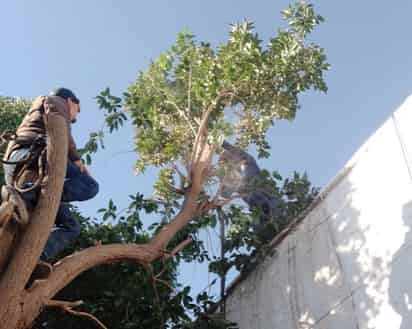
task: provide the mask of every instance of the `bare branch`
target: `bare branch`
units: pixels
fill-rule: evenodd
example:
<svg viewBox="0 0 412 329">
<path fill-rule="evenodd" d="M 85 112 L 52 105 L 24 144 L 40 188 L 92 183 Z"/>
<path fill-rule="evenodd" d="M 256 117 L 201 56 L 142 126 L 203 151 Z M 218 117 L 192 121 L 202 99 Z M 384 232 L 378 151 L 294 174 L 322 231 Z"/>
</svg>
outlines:
<svg viewBox="0 0 412 329">
<path fill-rule="evenodd" d="M 72 310 L 70 307 L 62 307 L 62 311 L 63 310 L 68 313 L 76 316 L 83 317 L 93 320 L 97 325 L 103 329 L 108 329 L 103 323 L 94 316 L 86 312 L 81 312 Z"/>
<path fill-rule="evenodd" d="M 170 289 L 171 291 L 176 292 L 176 289 L 171 286 L 170 284 L 163 280 L 159 279 L 156 277 L 153 278 L 155 283 L 157 282 L 161 283 Z"/>
<path fill-rule="evenodd" d="M 190 64 L 189 74 L 188 85 L 188 105 L 187 107 L 189 112 L 191 109 L 191 94 L 192 78 L 192 65 Z"/>
<path fill-rule="evenodd" d="M 242 194 L 236 194 L 229 198 L 226 198 L 222 200 L 218 200 L 215 195 L 215 198 L 211 201 L 209 202 L 207 201 L 200 206 L 197 211 L 196 215 L 199 216 L 204 213 L 216 208 L 225 206 L 226 205 L 234 200 L 243 198 L 248 194 L 244 193 Z"/>
<path fill-rule="evenodd" d="M 84 304 L 85 303 L 81 300 L 72 302 L 68 301 L 54 300 L 49 300 L 46 304 L 47 307 L 58 307 L 63 308 L 67 307 L 72 308 L 77 307 Z"/>
<path fill-rule="evenodd" d="M 188 180 L 186 176 L 182 173 L 176 164 L 175 165 L 174 163 L 173 168 L 178 175 L 180 179 L 179 190 L 184 191 L 185 189 L 185 185 Z"/>
<path fill-rule="evenodd" d="M 51 300 L 46 303 L 47 308 L 48 307 L 54 307 L 59 308 L 68 313 L 76 316 L 88 318 L 92 320 L 98 324 L 101 328 L 106 329 L 108 328 L 100 321 L 94 316 L 86 312 L 81 312 L 72 310 L 72 308 L 77 307 L 84 304 L 85 303 L 81 300 L 72 302 L 68 301 L 55 300 Z"/>
<path fill-rule="evenodd" d="M 188 245 L 194 241 L 190 238 L 188 238 L 180 243 L 170 252 L 163 252 L 165 253 L 164 258 L 166 260 L 174 256 L 182 250 Z"/>
<path fill-rule="evenodd" d="M 195 140 L 193 147 L 191 159 L 191 163 L 192 165 L 197 162 L 198 156 L 199 158 L 203 147 L 203 146 L 205 138 L 205 133 L 207 126 L 207 122 L 209 117 L 211 113 L 214 109 L 214 106 L 211 105 L 207 110 L 202 118 Z"/>
<path fill-rule="evenodd" d="M 195 140 L 192 153 L 191 160 L 191 164 L 197 162 L 199 156 L 200 156 L 203 145 L 206 141 L 204 137 L 207 126 L 207 122 L 211 113 L 216 107 L 222 98 L 229 96 L 233 96 L 231 97 L 237 96 L 231 91 L 222 91 L 215 99 L 210 105 L 202 117 L 197 134 Z"/>
<path fill-rule="evenodd" d="M 227 198 L 217 203 L 218 208 L 219 207 L 222 207 L 227 204 L 234 200 L 243 198 L 248 195 L 245 193 L 238 193 L 240 194 L 236 194 L 229 198 Z"/>
<path fill-rule="evenodd" d="M 174 102 L 170 100 L 169 99 L 169 93 L 165 90 L 156 86 L 154 81 L 152 77 L 150 75 L 149 78 L 152 84 L 152 87 L 161 93 L 163 93 L 166 97 L 165 103 L 170 105 L 174 106 L 177 111 L 181 117 L 182 117 L 186 120 L 190 127 L 194 136 L 196 135 L 196 132 L 192 125 L 190 120 L 186 115 L 184 111 Z"/>
<path fill-rule="evenodd" d="M 174 102 L 169 100 L 165 100 L 165 103 L 168 104 L 169 104 L 175 107 L 180 116 L 186 120 L 193 134 L 194 137 L 196 134 L 195 128 L 193 127 L 191 122 L 189 118 L 181 108 Z"/>
</svg>

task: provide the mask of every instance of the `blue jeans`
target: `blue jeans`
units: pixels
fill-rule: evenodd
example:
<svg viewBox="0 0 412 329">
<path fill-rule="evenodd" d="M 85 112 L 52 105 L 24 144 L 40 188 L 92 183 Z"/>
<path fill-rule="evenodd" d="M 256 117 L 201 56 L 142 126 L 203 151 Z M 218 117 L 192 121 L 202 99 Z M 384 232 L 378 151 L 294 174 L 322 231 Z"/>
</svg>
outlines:
<svg viewBox="0 0 412 329">
<path fill-rule="evenodd" d="M 55 224 L 49 237 L 41 256 L 42 261 L 52 258 L 65 248 L 67 244 L 80 235 L 80 225 L 71 213 L 67 203 L 74 201 L 83 201 L 91 199 L 98 193 L 99 187 L 97 182 L 91 177 L 81 172 L 80 170 L 72 161 L 68 160 L 66 174 L 63 189 L 61 202 L 56 217 Z M 37 202 L 39 191 L 30 191 L 21 195 L 29 207 L 33 207 Z M 9 161 L 17 161 L 24 158 L 28 154 L 28 149 L 19 149 L 11 153 Z M 16 166 L 4 164 L 5 179 L 7 184 L 11 184 L 14 171 Z M 24 188 L 29 187 L 31 183 L 26 183 Z"/>
</svg>

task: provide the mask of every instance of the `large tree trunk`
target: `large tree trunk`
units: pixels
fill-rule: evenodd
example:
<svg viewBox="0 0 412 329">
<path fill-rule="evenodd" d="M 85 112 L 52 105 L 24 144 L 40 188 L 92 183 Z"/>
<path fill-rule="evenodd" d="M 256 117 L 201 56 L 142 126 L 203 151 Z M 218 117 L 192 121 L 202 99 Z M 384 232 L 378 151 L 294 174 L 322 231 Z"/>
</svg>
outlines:
<svg viewBox="0 0 412 329">
<path fill-rule="evenodd" d="M 54 223 L 60 201 L 61 195 L 67 163 L 68 128 L 64 118 L 56 114 L 50 114 L 45 115 L 45 122 L 48 136 L 49 136 L 47 148 L 47 163 L 48 176 L 44 186 L 41 190 L 41 194 L 37 205 L 33 212 L 29 223 L 22 233 L 14 248 L 9 262 L 0 279 L 0 322 L 3 328 L 16 328 L 22 316 L 22 312 L 28 297 L 25 287 L 45 245 L 49 234 Z M 24 328 L 24 325 L 19 325 L 18 328 Z"/>
<path fill-rule="evenodd" d="M 198 198 L 206 174 L 210 168 L 212 149 L 204 144 L 195 151 L 198 155 L 192 164 L 191 175 L 191 185 L 186 194 L 182 208 L 172 222 L 167 225 L 147 244 L 142 245 L 132 244 L 117 244 L 91 247 L 67 257 L 55 264 L 52 272 L 46 280 L 37 281 L 26 290 L 26 285 L 43 249 L 54 222 L 61 196 L 67 161 L 67 126 L 63 118 L 51 113 L 47 115 L 46 126 L 49 138 L 47 148 L 47 177 L 37 206 L 31 215 L 30 222 L 18 241 L 7 266 L 0 278 L 0 328 L 11 329 L 24 329 L 29 327 L 43 309 L 55 295 L 59 291 L 84 271 L 101 264 L 127 260 L 146 265 L 163 256 L 164 250 L 176 233 L 189 223 L 192 218 L 198 213 Z"/>
</svg>

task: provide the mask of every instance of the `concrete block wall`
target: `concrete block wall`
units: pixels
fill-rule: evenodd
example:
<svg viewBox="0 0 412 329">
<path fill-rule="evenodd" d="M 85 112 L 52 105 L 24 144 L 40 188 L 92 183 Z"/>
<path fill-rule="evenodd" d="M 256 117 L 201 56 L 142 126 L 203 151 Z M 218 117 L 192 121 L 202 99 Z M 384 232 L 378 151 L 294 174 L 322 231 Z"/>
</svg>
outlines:
<svg viewBox="0 0 412 329">
<path fill-rule="evenodd" d="M 412 97 L 409 97 L 397 111 L 376 131 L 356 153 L 332 182 L 324 189 L 312 210 L 276 248 L 275 256 L 268 258 L 252 273 L 233 287 L 226 301 L 227 318 L 238 323 L 241 329 L 412 329 L 412 110 Z"/>
</svg>

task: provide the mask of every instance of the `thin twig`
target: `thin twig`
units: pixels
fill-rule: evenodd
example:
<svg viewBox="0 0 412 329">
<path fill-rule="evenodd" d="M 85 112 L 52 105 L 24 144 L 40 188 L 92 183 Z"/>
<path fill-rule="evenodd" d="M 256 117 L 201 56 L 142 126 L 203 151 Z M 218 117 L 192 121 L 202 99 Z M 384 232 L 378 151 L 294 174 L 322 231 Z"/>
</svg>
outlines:
<svg viewBox="0 0 412 329">
<path fill-rule="evenodd" d="M 207 126 L 207 121 L 210 115 L 214 108 L 214 106 L 210 105 L 212 106 L 209 106 L 202 119 L 196 136 L 194 144 L 191 158 L 191 162 L 192 164 L 197 162 L 197 157 L 201 155 L 202 151 L 198 151 L 199 145 L 201 142 L 202 138 L 204 138 L 203 134 Z"/>
<path fill-rule="evenodd" d="M 165 102 L 166 103 L 171 105 L 175 107 L 178 112 L 188 123 L 194 135 L 196 134 L 195 130 L 191 124 L 191 123 L 190 119 L 186 116 L 185 112 L 174 102 L 169 100 L 170 99 L 166 99 Z M 170 97 L 169 93 L 161 88 L 159 88 L 156 86 L 154 81 L 152 77 L 149 74 L 149 78 L 152 84 L 152 87 L 158 91 L 162 93 L 168 98 Z"/>
<path fill-rule="evenodd" d="M 154 292 L 156 304 L 157 304 L 160 318 L 162 325 L 165 323 L 163 315 L 163 308 L 161 304 L 160 299 L 159 293 L 156 285 L 156 281 L 158 281 L 155 276 L 153 271 L 153 267 L 151 265 L 149 269 L 152 277 L 152 285 Z"/>
<path fill-rule="evenodd" d="M 236 199 L 240 199 L 245 197 L 246 195 L 247 197 L 247 193 L 239 193 L 241 194 L 236 194 L 229 198 L 227 198 L 219 202 L 218 202 L 217 206 L 220 207 L 222 207 L 234 200 Z"/>
<path fill-rule="evenodd" d="M 68 313 L 76 316 L 83 317 L 93 320 L 97 325 L 103 329 L 108 329 L 103 323 L 94 316 L 86 312 L 81 312 L 72 310 L 72 308 L 77 307 L 85 303 L 81 300 L 72 302 L 68 301 L 55 300 L 51 300 L 47 302 L 46 306 L 49 307 L 55 307 L 59 308 Z"/>
<path fill-rule="evenodd" d="M 229 91 L 222 91 L 215 99 L 210 105 L 207 110 L 203 116 L 199 126 L 198 132 L 195 139 L 191 160 L 192 164 L 193 163 L 197 162 L 197 158 L 202 153 L 198 151 L 198 149 L 201 139 L 203 136 L 204 132 L 207 127 L 207 122 L 211 113 L 219 102 L 221 98 L 232 95 L 232 96 L 236 96 L 233 92 Z"/>
<path fill-rule="evenodd" d="M 88 318 L 92 320 L 103 329 L 108 329 L 102 322 L 92 315 L 86 312 L 83 312 L 75 311 L 68 307 L 63 307 L 62 309 L 66 312 L 76 316 Z"/>
<path fill-rule="evenodd" d="M 163 280 L 162 279 L 154 278 L 154 281 L 157 282 L 161 283 L 170 289 L 171 291 L 176 292 L 176 289 L 171 286 L 170 284 Z"/>
<path fill-rule="evenodd" d="M 180 170 L 176 164 L 175 165 L 174 163 L 173 168 L 178 175 L 180 180 L 179 189 L 183 191 L 185 190 L 185 183 L 187 182 L 187 178 Z"/>
<path fill-rule="evenodd" d="M 188 105 L 187 107 L 189 114 L 191 110 L 191 94 L 192 78 L 192 65 L 190 64 L 189 74 L 188 89 Z"/>
<path fill-rule="evenodd" d="M 200 205 L 199 209 L 197 211 L 196 215 L 198 216 L 203 213 L 219 207 L 222 207 L 226 205 L 232 201 L 236 199 L 240 199 L 245 197 L 248 194 L 245 193 L 241 194 L 236 194 L 229 198 L 224 199 L 219 201 L 215 198 L 210 202 L 206 202 Z"/>
<path fill-rule="evenodd" d="M 196 135 L 196 133 L 195 129 L 192 125 L 190 120 L 182 109 L 174 102 L 169 100 L 165 100 L 165 103 L 168 104 L 169 104 L 175 107 L 180 116 L 184 118 L 187 122 L 194 136 Z"/>
<path fill-rule="evenodd" d="M 179 243 L 171 252 L 167 252 L 164 257 L 165 261 L 166 260 L 174 256 L 182 250 L 188 245 L 193 242 L 192 238 L 189 238 Z"/>
</svg>

